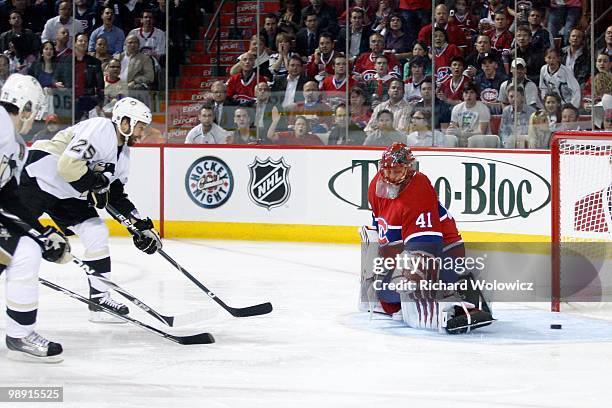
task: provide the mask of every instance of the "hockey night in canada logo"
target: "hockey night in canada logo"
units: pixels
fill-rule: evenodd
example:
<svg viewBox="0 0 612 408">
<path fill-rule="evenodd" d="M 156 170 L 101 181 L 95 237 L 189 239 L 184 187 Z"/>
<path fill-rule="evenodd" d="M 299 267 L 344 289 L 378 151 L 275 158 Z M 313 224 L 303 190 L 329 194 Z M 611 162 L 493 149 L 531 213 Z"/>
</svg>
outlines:
<svg viewBox="0 0 612 408">
<path fill-rule="evenodd" d="M 234 185 L 234 180 L 233 175 L 228 165 L 220 159 L 212 156 L 205 156 L 196 160 L 188 169 L 185 179 L 185 187 L 189 197 L 197 205 L 207 209 L 211 209 L 216 208 L 224 204 L 230 197 L 232 193 Z"/>
<path fill-rule="evenodd" d="M 283 157 L 274 162 L 269 156 L 266 160 L 262 160 L 256 157 L 253 163 L 249 165 L 250 177 L 248 187 L 248 192 L 249 196 L 254 203 L 268 209 L 280 206 L 286 202 L 290 195 L 290 186 L 288 176 L 290 166 L 285 163 Z"/>
</svg>

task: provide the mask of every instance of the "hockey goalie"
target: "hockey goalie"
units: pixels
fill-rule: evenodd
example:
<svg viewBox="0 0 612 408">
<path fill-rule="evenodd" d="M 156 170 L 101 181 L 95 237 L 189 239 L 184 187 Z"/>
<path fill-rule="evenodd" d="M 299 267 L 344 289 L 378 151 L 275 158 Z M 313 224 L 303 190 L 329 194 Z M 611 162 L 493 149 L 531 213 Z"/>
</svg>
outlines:
<svg viewBox="0 0 612 408">
<path fill-rule="evenodd" d="M 459 285 L 461 281 L 473 279 L 469 273 L 457 274 L 452 266 L 456 264 L 453 260 L 465 256 L 465 247 L 451 215 L 439 202 L 437 195 L 427 176 L 415 170 L 415 159 L 410 149 L 404 144 L 396 142 L 385 150 L 379 165 L 379 170 L 369 186 L 368 197 L 372 212 L 373 226 L 361 228 L 362 244 L 362 263 L 360 301 L 360 310 L 387 314 L 413 328 L 437 330 L 443 333 L 455 334 L 468 332 L 476 328 L 488 325 L 494 321 L 489 306 L 480 292 L 472 289 L 470 285 Z M 468 288 L 467 290 L 452 290 L 459 287 Z"/>
</svg>

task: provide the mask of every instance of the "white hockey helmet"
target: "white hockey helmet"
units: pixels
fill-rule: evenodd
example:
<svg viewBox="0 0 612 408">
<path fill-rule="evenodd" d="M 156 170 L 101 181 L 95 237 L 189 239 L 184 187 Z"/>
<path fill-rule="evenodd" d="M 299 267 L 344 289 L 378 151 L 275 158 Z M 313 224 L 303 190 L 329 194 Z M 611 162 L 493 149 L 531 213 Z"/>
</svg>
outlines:
<svg viewBox="0 0 612 408">
<path fill-rule="evenodd" d="M 116 124 L 119 131 L 127 140 L 132 134 L 137 122 L 142 122 L 149 126 L 152 120 L 152 115 L 150 109 L 143 102 L 131 97 L 125 97 L 116 102 L 112 111 L 112 122 Z M 130 120 L 130 128 L 129 133 L 123 133 L 121 130 L 121 122 L 124 117 L 128 117 Z"/>
<path fill-rule="evenodd" d="M 6 102 L 15 105 L 19 110 L 20 115 L 24 109 L 29 103 L 29 108 L 34 115 L 34 119 L 41 120 L 46 110 L 46 96 L 39 82 L 33 76 L 15 73 L 9 76 L 2 87 L 0 98 L 0 102 Z"/>
</svg>

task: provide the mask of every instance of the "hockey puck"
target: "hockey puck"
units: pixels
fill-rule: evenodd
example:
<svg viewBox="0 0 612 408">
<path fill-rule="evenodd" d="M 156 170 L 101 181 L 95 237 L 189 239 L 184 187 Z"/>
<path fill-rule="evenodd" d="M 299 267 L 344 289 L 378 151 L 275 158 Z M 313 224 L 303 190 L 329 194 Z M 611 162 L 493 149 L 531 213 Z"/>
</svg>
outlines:
<svg viewBox="0 0 612 408">
<path fill-rule="evenodd" d="M 552 329 L 562 329 L 562 325 L 560 324 L 551 324 L 550 327 Z"/>
</svg>

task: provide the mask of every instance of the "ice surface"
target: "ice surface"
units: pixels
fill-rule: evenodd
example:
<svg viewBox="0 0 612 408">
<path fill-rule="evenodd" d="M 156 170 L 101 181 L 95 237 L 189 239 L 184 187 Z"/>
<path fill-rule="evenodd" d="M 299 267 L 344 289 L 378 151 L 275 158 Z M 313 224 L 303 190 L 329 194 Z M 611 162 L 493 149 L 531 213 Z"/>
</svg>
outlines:
<svg viewBox="0 0 612 408">
<path fill-rule="evenodd" d="M 496 305 L 497 323 L 465 336 L 449 336 L 409 329 L 382 316 L 370 316 L 356 312 L 360 247 L 351 245 L 172 240 L 164 241 L 167 252 L 231 306 L 242 307 L 271 300 L 275 309 L 271 315 L 234 319 L 158 255 L 149 256 L 137 251 L 128 239 L 112 238 L 114 280 L 167 316 L 204 308 L 208 315 L 201 323 L 168 331 L 185 335 L 210 330 L 218 340 L 214 345 L 180 346 L 131 325 L 103 325 L 88 323 L 85 305 L 42 286 L 38 330 L 47 337 L 63 344 L 65 361 L 58 365 L 22 364 L 5 359 L 5 345 L 0 346 L 0 386 L 64 386 L 64 402 L 57 407 L 253 407 L 329 407 L 374 408 L 390 406 L 474 408 L 487 407 L 545 407 L 558 408 L 609 407 L 611 403 L 612 326 L 610 322 L 571 315 L 552 316 L 544 308 L 536 309 L 522 305 Z M 61 266 L 44 263 L 42 277 L 86 294 L 86 279 L 75 265 Z M 132 315 L 167 330 L 131 304 Z M 4 284 L 0 284 L 0 307 L 4 309 Z M 563 324 L 563 330 L 550 330 L 552 322 Z M 82 247 L 74 241 L 75 254 L 81 254 Z M 0 318 L 0 332 L 4 336 L 5 320 Z M 22 407 L 54 405 L 18 404 Z"/>
</svg>

